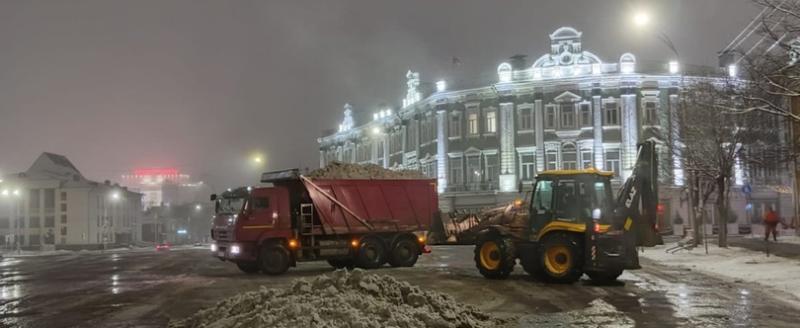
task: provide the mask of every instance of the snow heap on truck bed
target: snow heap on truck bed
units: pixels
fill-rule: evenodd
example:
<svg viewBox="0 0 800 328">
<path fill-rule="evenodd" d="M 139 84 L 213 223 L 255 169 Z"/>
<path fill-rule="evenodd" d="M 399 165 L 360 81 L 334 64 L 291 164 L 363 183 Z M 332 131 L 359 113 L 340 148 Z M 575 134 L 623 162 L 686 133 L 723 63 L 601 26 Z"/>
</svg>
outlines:
<svg viewBox="0 0 800 328">
<path fill-rule="evenodd" d="M 375 164 L 353 164 L 334 161 L 323 168 L 317 169 L 310 172 L 307 177 L 313 179 L 429 179 L 420 172 L 415 170 L 390 170 Z"/>
<path fill-rule="evenodd" d="M 263 287 L 258 291 L 248 292 L 220 301 L 215 307 L 203 310 L 184 320 L 171 322 L 169 328 L 208 327 L 222 328 L 229 327 L 245 328 L 254 327 L 356 327 L 360 328 L 385 327 L 438 327 L 447 328 L 496 327 L 504 325 L 508 322 L 483 313 L 472 306 L 458 303 L 450 296 L 422 289 L 389 276 L 366 274 L 361 270 L 357 269 L 353 271 L 338 270 L 328 275 L 322 275 L 310 280 L 304 279 L 295 279 L 287 289 L 270 289 Z"/>
</svg>

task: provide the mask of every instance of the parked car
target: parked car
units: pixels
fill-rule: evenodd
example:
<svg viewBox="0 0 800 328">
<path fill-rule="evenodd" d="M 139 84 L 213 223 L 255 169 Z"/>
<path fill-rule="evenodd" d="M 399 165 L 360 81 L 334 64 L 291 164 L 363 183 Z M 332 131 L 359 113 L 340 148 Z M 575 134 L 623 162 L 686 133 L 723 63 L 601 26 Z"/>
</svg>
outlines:
<svg viewBox="0 0 800 328">
<path fill-rule="evenodd" d="M 169 243 L 165 242 L 156 245 L 156 251 L 169 251 L 171 247 L 171 246 Z"/>
</svg>

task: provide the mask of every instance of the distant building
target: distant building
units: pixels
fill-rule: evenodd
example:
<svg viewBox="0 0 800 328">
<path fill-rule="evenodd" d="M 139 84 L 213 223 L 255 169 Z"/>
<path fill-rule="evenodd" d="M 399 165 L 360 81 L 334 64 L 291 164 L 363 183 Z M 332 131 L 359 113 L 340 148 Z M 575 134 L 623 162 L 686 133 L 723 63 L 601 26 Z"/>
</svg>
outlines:
<svg viewBox="0 0 800 328">
<path fill-rule="evenodd" d="M 520 181 L 528 188 L 535 175 L 546 170 L 586 168 L 591 167 L 614 172 L 616 185 L 631 175 L 638 145 L 642 140 L 655 140 L 660 153 L 661 208 L 666 220 L 662 224 L 669 226 L 669 219 L 687 216 L 683 169 L 664 146 L 668 140 L 681 138 L 676 118 L 680 102 L 679 95 L 684 85 L 718 79 L 702 74 L 693 75 L 693 71 L 708 71 L 708 67 L 696 69 L 676 62 L 642 63 L 632 53 L 624 53 L 617 60 L 605 61 L 582 46 L 582 32 L 564 26 L 550 34 L 549 51 L 528 64 L 524 56 L 515 56 L 497 67 L 496 75 L 489 81 L 473 81 L 449 86 L 447 81 L 421 83 L 419 73 L 410 71 L 406 74 L 407 90 L 400 107 L 379 108 L 357 126 L 352 106 L 345 104 L 344 117 L 337 132 L 318 138 L 321 167 L 332 161 L 378 164 L 388 168 L 418 169 L 438 182 L 441 209 L 445 211 L 474 211 L 518 198 L 517 187 Z M 753 203 L 791 205 L 782 187 L 788 182 L 779 169 L 750 169 L 737 165 L 734 191 L 747 185 L 752 187 Z M 745 203 L 735 198 L 732 203 L 744 223 L 758 213 L 745 213 Z"/>
<path fill-rule="evenodd" d="M 132 190 L 140 192 L 144 195 L 143 200 L 144 207 L 147 208 L 169 204 L 176 204 L 195 203 L 207 201 L 207 197 L 211 193 L 209 188 L 201 181 L 191 181 L 190 175 L 186 174 L 175 168 L 139 168 L 128 174 L 122 175 L 122 180 L 125 185 L 129 186 Z"/>
<path fill-rule="evenodd" d="M 41 246 L 117 244 L 123 244 L 140 240 L 139 226 L 142 210 L 142 194 L 128 190 L 127 188 L 107 181 L 103 183 L 88 180 L 80 172 L 65 156 L 49 153 L 42 153 L 27 171 L 2 177 L 3 181 L 0 185 L 0 242 L 7 249 L 19 243 L 21 247 L 32 248 Z"/>
</svg>

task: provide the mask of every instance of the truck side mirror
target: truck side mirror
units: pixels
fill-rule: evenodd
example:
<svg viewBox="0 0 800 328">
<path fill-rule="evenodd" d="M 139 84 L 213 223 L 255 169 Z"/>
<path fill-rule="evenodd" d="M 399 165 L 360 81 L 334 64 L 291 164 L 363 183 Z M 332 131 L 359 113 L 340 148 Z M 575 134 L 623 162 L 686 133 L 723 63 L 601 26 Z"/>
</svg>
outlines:
<svg viewBox="0 0 800 328">
<path fill-rule="evenodd" d="M 211 194 L 210 197 L 210 201 L 216 201 L 217 197 L 217 194 Z"/>
</svg>

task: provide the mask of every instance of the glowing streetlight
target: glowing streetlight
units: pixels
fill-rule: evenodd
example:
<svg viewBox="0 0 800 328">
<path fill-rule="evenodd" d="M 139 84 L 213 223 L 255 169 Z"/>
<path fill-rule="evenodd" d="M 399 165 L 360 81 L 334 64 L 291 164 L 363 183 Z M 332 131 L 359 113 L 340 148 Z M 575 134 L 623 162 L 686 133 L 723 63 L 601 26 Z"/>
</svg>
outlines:
<svg viewBox="0 0 800 328">
<path fill-rule="evenodd" d="M 649 24 L 651 19 L 649 14 L 647 12 L 643 11 L 639 11 L 634 14 L 633 19 L 633 23 L 638 27 L 643 27 Z"/>
<path fill-rule="evenodd" d="M 202 210 L 202 206 L 200 204 L 196 204 L 195 206 L 195 210 L 197 211 L 201 211 Z"/>
<path fill-rule="evenodd" d="M 13 190 L 12 194 L 15 196 L 20 196 L 20 190 L 18 189 L 14 189 L 16 190 Z"/>
<path fill-rule="evenodd" d="M 110 198 L 115 201 L 120 199 L 120 193 L 116 191 L 115 191 L 110 194 Z"/>
</svg>

